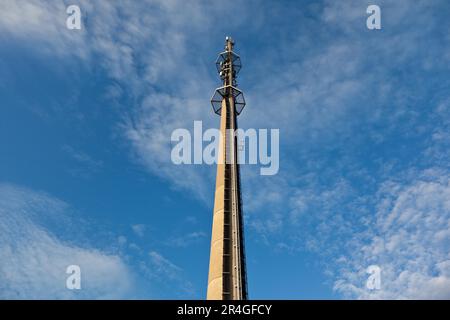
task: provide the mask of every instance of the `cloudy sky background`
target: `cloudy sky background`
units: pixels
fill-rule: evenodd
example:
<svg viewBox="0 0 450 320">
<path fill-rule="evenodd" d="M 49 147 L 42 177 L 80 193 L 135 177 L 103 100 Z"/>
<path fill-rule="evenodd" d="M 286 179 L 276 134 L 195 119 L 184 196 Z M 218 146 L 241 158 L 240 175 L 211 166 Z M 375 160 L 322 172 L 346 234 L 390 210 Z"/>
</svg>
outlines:
<svg viewBox="0 0 450 320">
<path fill-rule="evenodd" d="M 206 291 L 215 166 L 174 166 L 170 160 L 171 132 L 177 128 L 193 129 L 193 120 L 202 120 L 204 128 L 218 127 L 219 118 L 213 114 L 209 100 L 219 81 L 213 64 L 227 34 L 233 37 L 244 65 L 237 81 L 246 94 L 247 106 L 238 121 L 242 128 L 280 128 L 280 172 L 274 176 L 259 176 L 259 166 L 242 167 L 249 291 L 251 298 L 351 298 L 450 298 L 450 30 L 448 1 L 232 1 L 225 10 L 219 1 L 73 1 L 3 0 L 0 15 L 0 214 L 0 298 L 205 298 Z M 82 270 L 82 291 L 66 290 L 66 265 L 79 264 Z M 66 6 L 79 4 L 83 18 L 82 30 L 66 29 Z M 371 31 L 366 28 L 367 5 L 378 4 L 382 11 L 382 30 Z M 381 290 L 366 289 L 366 267 L 377 264 L 381 269 Z"/>
</svg>

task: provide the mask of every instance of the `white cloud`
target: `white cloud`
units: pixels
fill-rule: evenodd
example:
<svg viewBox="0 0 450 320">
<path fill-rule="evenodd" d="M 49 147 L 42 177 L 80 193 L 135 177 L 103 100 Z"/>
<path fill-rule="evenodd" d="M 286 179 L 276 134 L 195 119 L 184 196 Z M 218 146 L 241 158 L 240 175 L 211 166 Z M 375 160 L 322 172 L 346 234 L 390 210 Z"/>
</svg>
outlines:
<svg viewBox="0 0 450 320">
<path fill-rule="evenodd" d="M 178 275 L 182 270 L 182 269 L 174 264 L 159 253 L 155 251 L 152 251 L 148 253 L 151 260 L 151 264 L 155 267 L 155 272 L 158 273 L 162 273 L 164 274 L 170 278 L 176 278 Z"/>
<path fill-rule="evenodd" d="M 99 299 L 124 298 L 131 292 L 133 285 L 133 278 L 130 270 L 119 256 L 108 254 L 94 248 L 83 248 L 61 239 L 45 226 L 52 225 L 61 231 L 65 228 L 77 228 L 77 224 L 71 224 L 66 215 L 67 204 L 46 194 L 6 184 L 0 184 L 0 299 Z M 79 265 L 81 269 L 81 290 L 67 290 L 66 285 L 66 280 L 69 275 L 65 273 L 68 265 Z"/>
<path fill-rule="evenodd" d="M 0 12 L 0 30 L 2 30 L 2 36 L 8 40 L 15 39 L 28 44 L 34 48 L 37 52 L 43 52 L 47 54 L 61 56 L 74 56 L 87 59 L 89 53 L 86 47 L 86 32 L 84 29 L 71 32 L 66 28 L 66 20 L 68 16 L 66 13 L 66 6 L 62 0 L 49 1 L 37 0 L 6 0 L 2 2 L 2 9 Z"/>
<path fill-rule="evenodd" d="M 69 30 L 65 27 L 66 15 L 64 1 L 6 1 L 0 13 L 0 30 L 11 40 L 21 41 L 25 39 L 32 48 L 49 56 L 76 56 L 89 68 L 99 64 L 116 83 L 105 89 L 111 98 L 118 97 L 125 92 L 135 104 L 124 106 L 123 122 L 121 126 L 122 135 L 130 143 L 132 158 L 152 173 L 167 180 L 177 189 L 189 190 L 203 200 L 208 194 L 204 181 L 213 174 L 194 166 L 175 166 L 170 159 L 171 133 L 175 128 L 190 128 L 195 120 L 204 120 L 205 125 L 219 121 L 213 115 L 209 102 L 210 95 L 219 83 L 218 78 L 211 80 L 209 70 L 213 69 L 214 55 L 208 65 L 197 52 L 204 43 L 201 38 L 223 13 L 220 3 L 206 3 L 194 2 L 187 6 L 181 1 L 145 1 L 121 3 L 110 1 L 78 1 L 83 17 L 83 28 L 81 32 Z M 231 16 L 230 21 L 244 22 L 244 17 Z M 238 1 L 234 5 L 239 6 L 245 2 Z"/>
<path fill-rule="evenodd" d="M 207 234 L 201 231 L 194 231 L 181 236 L 178 236 L 170 238 L 167 243 L 171 246 L 178 247 L 186 247 L 191 245 L 197 243 L 207 237 Z"/>
<path fill-rule="evenodd" d="M 38 50 L 48 47 L 48 54 L 58 53 L 73 54 L 76 47 L 83 53 L 76 55 L 91 63 L 96 56 L 95 64 L 100 64 L 117 83 L 110 89 L 115 92 L 123 92 L 117 86 L 126 88 L 125 92 L 131 95 L 135 105 L 128 106 L 121 132 L 130 144 L 134 158 L 152 173 L 169 181 L 175 188 L 189 190 L 202 199 L 210 199 L 211 193 L 207 185 L 213 182 L 213 169 L 194 166 L 174 166 L 170 160 L 170 133 L 178 127 L 191 128 L 193 120 L 203 120 L 207 126 L 217 126 L 217 118 L 213 117 L 209 104 L 209 97 L 219 81 L 211 76 L 212 63 L 206 63 L 203 56 L 196 54 L 199 49 L 210 45 L 213 27 L 224 14 L 220 4 L 195 2 L 187 7 L 180 1 L 142 1 L 123 4 L 110 1 L 78 1 L 86 20 L 82 34 L 65 29 L 65 6 L 63 1 L 20 1 L 8 0 L 0 13 L 0 28 L 13 39 L 25 38 L 44 45 L 32 45 Z M 318 13 L 320 25 L 305 21 L 305 30 L 286 42 L 281 38 L 276 40 L 278 51 L 293 63 L 277 64 L 271 71 L 271 77 L 265 77 L 267 66 L 256 61 L 245 62 L 251 87 L 247 95 L 249 106 L 243 116 L 246 125 L 257 128 L 270 126 L 282 128 L 283 144 L 299 149 L 307 144 L 329 139 L 330 144 L 343 143 L 352 133 L 353 126 L 364 121 L 371 122 L 389 113 L 385 120 L 392 123 L 408 110 L 402 106 L 392 110 L 390 101 L 402 102 L 405 90 L 391 79 L 389 66 L 400 66 L 415 58 L 414 40 L 428 38 L 429 28 L 425 28 L 434 17 L 424 1 L 411 6 L 406 0 L 383 6 L 386 11 L 386 25 L 392 24 L 402 37 L 369 38 L 365 32 L 365 7 L 356 1 L 341 3 L 326 1 Z M 234 28 L 244 25 L 249 28 L 260 28 L 264 23 L 265 15 L 258 16 L 255 25 L 247 26 L 246 18 L 254 14 L 251 2 L 234 1 L 231 5 L 239 8 L 240 15 L 235 15 L 229 19 Z M 326 37 L 327 30 L 342 29 L 342 36 L 334 40 L 326 39 L 319 48 L 315 37 Z M 277 60 L 279 55 L 263 50 L 264 60 Z M 417 17 L 414 30 L 407 27 L 411 16 Z M 282 153 L 281 166 L 286 168 L 289 157 Z M 311 48 L 300 55 L 293 48 Z M 257 32 L 262 36 L 274 29 L 268 28 Z M 434 59 L 434 68 L 441 66 L 442 60 Z M 437 47 L 434 54 L 445 52 L 445 43 L 443 48 Z M 271 5 L 259 6 L 259 10 L 271 10 Z M 362 29 L 354 28 L 360 18 Z M 382 140 L 382 136 L 371 133 L 373 137 Z M 365 95 L 373 102 L 368 104 Z M 368 54 L 374 51 L 377 55 Z"/>
<path fill-rule="evenodd" d="M 141 224 L 134 224 L 136 225 L 132 225 L 131 227 L 134 233 L 140 237 L 143 237 L 145 235 L 146 227 L 145 225 Z"/>
<path fill-rule="evenodd" d="M 103 167 L 103 161 L 95 159 L 91 156 L 81 150 L 78 150 L 68 145 L 63 145 L 61 149 L 64 152 L 75 162 L 74 164 L 69 166 L 68 171 L 73 175 L 78 177 L 89 178 L 92 174 L 100 171 Z"/>
<path fill-rule="evenodd" d="M 194 296 L 194 287 L 191 282 L 185 279 L 184 274 L 184 270 L 157 251 L 151 251 L 148 253 L 149 261 L 147 262 L 142 262 L 140 266 L 142 271 L 146 277 L 153 281 L 160 282 L 164 288 L 164 286 L 177 287 L 179 291 L 175 293 L 172 293 L 172 299 L 174 295 L 181 297 L 187 295 Z"/>
<path fill-rule="evenodd" d="M 419 176 L 418 179 L 406 185 L 396 182 L 386 182 L 379 191 L 378 206 L 373 227 L 366 231 L 363 238 L 356 234 L 354 239 L 347 244 L 351 250 L 340 273 L 340 278 L 335 284 L 335 289 L 350 298 L 375 299 L 450 299 L 450 175 L 432 170 Z M 381 290 L 375 290 L 371 291 L 365 288 L 365 282 L 368 276 L 364 269 L 373 264 L 380 266 L 381 270 Z"/>
</svg>

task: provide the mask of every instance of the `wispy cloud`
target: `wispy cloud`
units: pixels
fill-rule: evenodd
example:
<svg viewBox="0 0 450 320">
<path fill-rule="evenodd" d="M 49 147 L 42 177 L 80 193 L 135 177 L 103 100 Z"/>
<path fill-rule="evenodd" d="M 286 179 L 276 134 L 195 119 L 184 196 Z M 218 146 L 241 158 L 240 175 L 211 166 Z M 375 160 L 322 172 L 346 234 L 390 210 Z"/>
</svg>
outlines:
<svg viewBox="0 0 450 320">
<path fill-rule="evenodd" d="M 348 257 L 344 261 L 339 280 L 335 283 L 335 289 L 342 293 L 347 297 L 369 299 L 450 299 L 450 220 L 450 176 L 446 172 L 443 176 L 441 171 L 429 171 L 409 184 L 405 185 L 399 182 L 387 181 L 378 192 L 378 208 L 373 221 L 373 228 L 367 229 L 363 235 L 357 235 L 347 245 L 352 249 Z M 381 269 L 381 290 L 368 290 L 365 286 L 368 275 L 364 270 L 370 265 L 378 265 Z"/>
<path fill-rule="evenodd" d="M 194 231 L 196 232 L 191 232 L 181 236 L 177 236 L 170 238 L 167 242 L 168 246 L 181 247 L 187 247 L 193 244 L 197 243 L 207 237 L 207 233 L 200 231 Z"/>
<path fill-rule="evenodd" d="M 173 188 L 187 190 L 197 197 L 204 200 L 210 194 L 204 183 L 205 179 L 213 179 L 210 170 L 193 166 L 174 166 L 170 159 L 170 134 L 176 128 L 192 126 L 193 120 L 204 120 L 205 125 L 214 122 L 209 104 L 210 93 L 218 83 L 210 74 L 208 65 L 213 66 L 214 56 L 207 65 L 202 56 L 196 55 L 197 49 L 205 46 L 199 36 L 213 26 L 222 11 L 219 3 L 193 3 L 187 7 L 182 5 L 181 1 L 155 1 L 150 0 L 124 4 L 107 1 L 78 1 L 84 18 L 82 32 L 67 30 L 65 26 L 66 16 L 64 2 L 39 1 L 25 2 L 8 1 L 0 14 L 0 29 L 4 30 L 10 41 L 16 41 L 26 37 L 33 43 L 41 44 L 36 46 L 40 52 L 48 56 L 76 57 L 89 69 L 96 60 L 115 83 L 105 90 L 111 99 L 118 100 L 125 95 L 132 105 L 123 106 L 122 122 L 118 125 L 121 129 L 122 137 L 129 142 L 132 158 L 150 172 L 170 182 Z M 243 18 L 231 17 L 243 24 Z M 239 6 L 246 2 L 240 1 L 234 5 Z"/>
<path fill-rule="evenodd" d="M 93 173 L 95 173 L 102 169 L 103 165 L 103 161 L 94 159 L 93 157 L 81 150 L 77 150 L 71 146 L 67 145 L 63 145 L 61 149 L 65 153 L 77 163 L 73 166 L 68 168 L 69 172 L 70 172 L 75 176 L 79 176 L 87 178 Z"/>
<path fill-rule="evenodd" d="M 175 285 L 179 290 L 174 296 L 185 296 L 186 294 L 192 296 L 194 293 L 194 287 L 192 283 L 185 278 L 183 269 L 165 257 L 159 252 L 155 251 L 151 251 L 148 253 L 149 261 L 141 261 L 140 267 L 145 276 L 151 280 L 159 283 L 164 286 L 171 286 Z"/>
<path fill-rule="evenodd" d="M 145 225 L 141 224 L 134 224 L 136 225 L 132 225 L 131 227 L 133 231 L 137 236 L 142 237 L 145 235 L 146 227 Z"/>
<path fill-rule="evenodd" d="M 0 184 L 0 297 L 4 299 L 77 299 L 84 298 L 97 299 L 124 298 L 133 291 L 133 277 L 130 269 L 119 256 L 105 253 L 98 249 L 91 247 L 80 247 L 69 241 L 62 240 L 45 225 L 57 224 L 61 231 L 61 224 L 70 223 L 65 213 L 68 208 L 67 204 L 44 193 L 37 192 L 7 184 Z M 67 276 L 66 269 L 70 265 L 80 265 L 82 274 L 81 290 L 69 290 L 65 287 Z"/>
<path fill-rule="evenodd" d="M 151 261 L 151 264 L 156 267 L 155 270 L 157 273 L 161 273 L 165 274 L 170 278 L 176 278 L 178 275 L 182 270 L 182 269 L 171 262 L 167 259 L 165 258 L 159 253 L 155 251 L 152 251 L 148 253 Z"/>
</svg>

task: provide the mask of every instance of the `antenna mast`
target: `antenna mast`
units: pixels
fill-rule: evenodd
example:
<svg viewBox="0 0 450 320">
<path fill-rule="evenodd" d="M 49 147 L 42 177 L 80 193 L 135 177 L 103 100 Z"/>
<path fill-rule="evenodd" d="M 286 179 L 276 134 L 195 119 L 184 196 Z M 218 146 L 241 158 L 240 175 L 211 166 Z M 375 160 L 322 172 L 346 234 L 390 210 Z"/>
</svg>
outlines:
<svg viewBox="0 0 450 320">
<path fill-rule="evenodd" d="M 237 127 L 237 117 L 242 111 L 245 106 L 245 99 L 242 91 L 237 88 L 236 77 L 241 68 L 241 61 L 239 56 L 233 52 L 234 43 L 231 37 L 226 37 L 225 46 L 225 51 L 219 54 L 216 63 L 217 70 L 223 83 L 222 87 L 216 89 L 211 101 L 214 112 L 221 116 L 220 125 L 221 138 L 219 142 L 219 147 L 214 208 L 209 272 L 207 294 L 207 299 L 220 300 L 244 300 L 248 299 L 247 287 L 242 204 L 239 165 L 237 159 L 238 154 L 237 147 L 237 138 L 235 134 Z"/>
</svg>

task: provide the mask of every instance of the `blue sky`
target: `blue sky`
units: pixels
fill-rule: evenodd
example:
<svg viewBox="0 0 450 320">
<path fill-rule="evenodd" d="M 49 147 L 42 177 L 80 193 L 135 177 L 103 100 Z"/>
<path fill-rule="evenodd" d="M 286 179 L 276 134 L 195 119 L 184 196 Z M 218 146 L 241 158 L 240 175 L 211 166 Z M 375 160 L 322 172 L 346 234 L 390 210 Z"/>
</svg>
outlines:
<svg viewBox="0 0 450 320">
<path fill-rule="evenodd" d="M 252 299 L 309 299 L 450 298 L 450 76 L 450 4 L 446 1 L 232 1 L 225 11 L 220 1 L 30 1 L 3 0 L 0 17 L 0 298 L 34 298 L 79 299 L 92 298 L 203 299 L 206 295 L 215 166 L 175 165 L 170 161 L 171 133 L 176 128 L 192 129 L 194 121 L 201 120 L 206 129 L 220 126 L 208 101 L 220 82 L 213 64 L 227 34 L 232 36 L 244 64 L 238 80 L 248 103 L 238 121 L 242 128 L 275 128 L 280 130 L 280 172 L 273 176 L 259 176 L 259 166 L 244 166 L 242 170 L 249 294 Z M 65 288 L 65 268 L 72 263 L 82 266 L 82 289 L 74 292 Z M 66 29 L 66 7 L 72 3 L 81 6 L 82 30 Z M 382 29 L 373 31 L 366 29 L 367 5 L 379 4 L 382 15 Z M 381 290 L 366 289 L 366 267 L 377 264 L 381 270 Z"/>
</svg>

